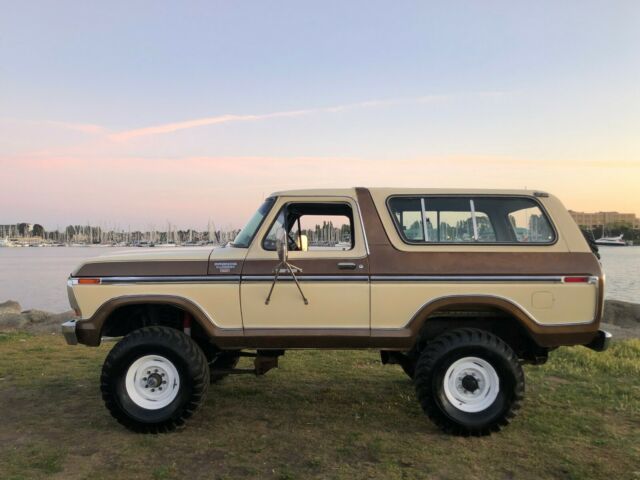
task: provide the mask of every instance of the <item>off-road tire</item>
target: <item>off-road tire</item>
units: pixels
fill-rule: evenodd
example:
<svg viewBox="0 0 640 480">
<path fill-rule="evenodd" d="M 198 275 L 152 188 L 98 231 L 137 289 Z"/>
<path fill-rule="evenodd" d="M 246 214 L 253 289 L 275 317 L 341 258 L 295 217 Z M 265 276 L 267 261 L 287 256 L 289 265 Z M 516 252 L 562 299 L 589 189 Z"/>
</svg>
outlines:
<svg viewBox="0 0 640 480">
<path fill-rule="evenodd" d="M 444 432 L 462 436 L 481 436 L 496 432 L 509 423 L 519 410 L 524 394 L 525 383 L 523 370 L 514 352 L 506 343 L 496 336 L 486 331 L 473 328 L 460 328 L 442 334 L 427 344 L 420 354 L 416 367 L 414 381 L 418 400 L 427 416 Z M 449 400 L 445 391 L 445 376 L 448 370 L 455 367 L 454 362 L 469 358 L 478 358 L 490 364 L 499 379 L 499 385 L 497 397 L 489 406 L 478 412 L 462 411 Z"/>
<path fill-rule="evenodd" d="M 116 420 L 130 430 L 143 433 L 162 433 L 172 431 L 183 425 L 188 418 L 192 416 L 204 401 L 209 383 L 209 368 L 205 355 L 195 342 L 181 331 L 168 327 L 152 326 L 135 330 L 127 335 L 113 347 L 104 362 L 101 377 L 101 386 L 102 396 L 107 408 Z M 159 409 L 151 409 L 143 408 L 136 403 L 127 392 L 126 377 L 128 370 L 138 359 L 154 355 L 162 356 L 173 364 L 179 376 L 179 385 L 175 398 L 167 405 Z"/>
</svg>

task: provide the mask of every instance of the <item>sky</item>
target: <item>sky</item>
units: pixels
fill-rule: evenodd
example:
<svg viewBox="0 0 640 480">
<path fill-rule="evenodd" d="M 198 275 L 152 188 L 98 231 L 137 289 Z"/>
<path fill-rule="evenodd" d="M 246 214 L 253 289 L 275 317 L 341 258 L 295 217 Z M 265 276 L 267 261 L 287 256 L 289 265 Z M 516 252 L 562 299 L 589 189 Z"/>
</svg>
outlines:
<svg viewBox="0 0 640 480">
<path fill-rule="evenodd" d="M 443 2 L 323 1 L 170 2 L 158 1 L 69 2 L 65 1 L 16 2 L 0 0 L 0 223 L 37 222 L 48 228 L 86 222 L 123 228 L 163 227 L 168 221 L 180 227 L 205 227 L 210 219 L 220 228 L 240 227 L 270 192 L 292 188 L 371 186 L 522 188 L 544 190 L 557 194 L 569 209 L 590 211 L 609 210 L 640 213 L 640 5 L 637 1 Z"/>
</svg>

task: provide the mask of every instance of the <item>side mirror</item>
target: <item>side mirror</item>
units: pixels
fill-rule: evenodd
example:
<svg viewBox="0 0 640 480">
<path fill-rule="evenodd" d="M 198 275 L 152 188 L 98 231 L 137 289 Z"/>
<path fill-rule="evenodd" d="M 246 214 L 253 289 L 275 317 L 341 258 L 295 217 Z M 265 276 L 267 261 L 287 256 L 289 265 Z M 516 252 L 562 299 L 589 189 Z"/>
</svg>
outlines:
<svg viewBox="0 0 640 480">
<path fill-rule="evenodd" d="M 297 242 L 296 241 L 299 250 L 304 252 L 308 251 L 308 237 L 305 235 L 299 235 Z"/>
<path fill-rule="evenodd" d="M 280 263 L 274 268 L 274 279 L 264 304 L 269 305 L 272 294 L 277 281 L 278 281 L 280 273 L 288 273 L 294 281 L 297 288 L 301 295 L 305 305 L 308 305 L 309 301 L 304 294 L 295 273 L 303 270 L 287 262 L 288 252 L 288 242 L 289 238 L 287 233 L 283 228 L 279 228 L 276 232 L 276 249 Z M 300 242 L 301 247 L 303 245 L 303 241 L 301 237 Z M 304 239 L 306 244 L 306 236 Z"/>
<path fill-rule="evenodd" d="M 288 237 L 286 232 L 284 228 L 279 228 L 276 233 L 276 249 L 278 257 L 281 262 L 286 262 L 288 255 Z"/>
</svg>

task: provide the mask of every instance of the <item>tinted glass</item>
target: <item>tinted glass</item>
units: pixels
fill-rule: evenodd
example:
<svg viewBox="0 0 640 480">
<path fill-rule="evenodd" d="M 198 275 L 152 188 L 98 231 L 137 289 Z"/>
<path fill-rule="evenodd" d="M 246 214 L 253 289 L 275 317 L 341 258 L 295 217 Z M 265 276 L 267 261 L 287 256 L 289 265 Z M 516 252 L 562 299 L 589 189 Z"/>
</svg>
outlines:
<svg viewBox="0 0 640 480">
<path fill-rule="evenodd" d="M 554 234 L 548 220 L 537 206 L 533 207 L 525 208 L 515 211 L 509 214 L 509 219 L 517 239 L 521 243 L 546 243 L 553 240 Z"/>
<path fill-rule="evenodd" d="M 551 243 L 555 240 L 555 233 L 548 219 L 536 201 L 526 197 L 466 197 L 462 196 L 448 197 L 426 197 L 397 197 L 389 199 L 389 208 L 395 224 L 402 238 L 409 243 L 532 243 L 542 244 Z"/>
<path fill-rule="evenodd" d="M 248 248 L 262 222 L 275 202 L 275 198 L 267 198 L 257 211 L 251 218 L 244 228 L 240 232 L 232 243 L 232 247 L 244 248 Z"/>
</svg>

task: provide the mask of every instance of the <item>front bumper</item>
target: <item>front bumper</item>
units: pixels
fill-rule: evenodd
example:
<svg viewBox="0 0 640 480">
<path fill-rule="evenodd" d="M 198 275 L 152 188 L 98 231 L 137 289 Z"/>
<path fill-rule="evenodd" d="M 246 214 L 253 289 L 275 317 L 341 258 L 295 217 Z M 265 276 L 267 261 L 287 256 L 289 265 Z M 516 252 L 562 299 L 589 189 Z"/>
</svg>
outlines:
<svg viewBox="0 0 640 480">
<path fill-rule="evenodd" d="M 595 351 L 600 352 L 605 351 L 609 346 L 612 336 L 609 332 L 602 330 L 598 330 L 596 337 L 589 343 L 585 345 L 587 347 Z"/>
<path fill-rule="evenodd" d="M 68 345 L 78 345 L 78 339 L 76 333 L 76 319 L 72 319 L 62 324 L 61 327 L 62 334 L 63 334 Z"/>
</svg>

